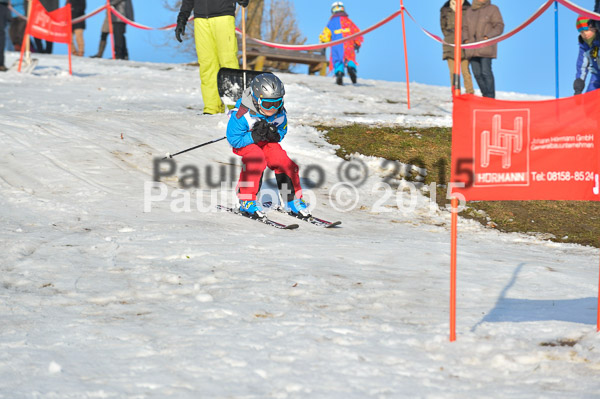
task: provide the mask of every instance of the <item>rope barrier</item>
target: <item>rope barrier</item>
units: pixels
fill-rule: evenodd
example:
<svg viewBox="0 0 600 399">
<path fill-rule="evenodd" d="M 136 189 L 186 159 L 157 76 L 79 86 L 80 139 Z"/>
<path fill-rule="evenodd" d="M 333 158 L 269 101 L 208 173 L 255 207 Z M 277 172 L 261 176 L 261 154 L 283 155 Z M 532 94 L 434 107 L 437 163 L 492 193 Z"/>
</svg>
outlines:
<svg viewBox="0 0 600 399">
<path fill-rule="evenodd" d="M 462 44 L 460 48 L 467 49 L 475 49 L 498 43 L 511 37 L 522 30 L 533 22 L 549 8 L 554 2 L 554 0 L 547 0 L 547 2 L 540 7 L 535 13 L 519 26 L 509 32 L 497 37 L 473 43 Z M 406 9 L 406 12 L 409 16 L 425 34 L 440 43 L 454 47 L 454 43 L 448 43 L 438 36 L 428 31 L 420 25 L 412 15 Z"/>
<path fill-rule="evenodd" d="M 146 30 L 167 30 L 174 29 L 177 25 L 176 23 L 159 28 L 155 28 L 140 24 L 134 21 L 132 21 L 128 19 L 117 11 L 114 7 L 111 6 L 111 11 L 113 15 L 114 15 L 123 22 L 136 28 Z M 195 18 L 191 17 L 187 20 L 190 21 L 194 19 Z"/>
<path fill-rule="evenodd" d="M 356 38 L 371 32 L 372 31 L 387 23 L 402 13 L 400 9 L 386 18 L 372 26 L 349 36 L 331 42 L 311 45 L 299 45 L 281 44 L 269 42 L 249 37 L 246 39 L 269 47 L 290 50 L 315 50 L 330 47 Z M 236 32 L 239 36 L 242 32 L 236 27 Z"/>
<path fill-rule="evenodd" d="M 591 19 L 600 20 L 600 13 L 593 12 L 583 8 L 572 3 L 571 1 L 567 0 L 556 0 L 560 3 L 567 8 L 574 12 L 589 18 Z"/>
<path fill-rule="evenodd" d="M 247 40 L 269 47 L 288 50 L 316 50 L 334 46 L 349 41 L 366 34 L 380 27 L 401 15 L 402 9 L 401 9 L 368 28 L 360 31 L 354 34 L 332 42 L 308 45 L 303 45 L 283 44 L 270 42 L 259 39 L 248 37 Z M 509 32 L 497 37 L 473 43 L 468 43 L 460 46 L 465 49 L 475 49 L 498 43 L 511 37 L 522 30 L 533 22 L 549 8 L 556 1 L 554 0 L 547 0 L 537 11 L 524 22 Z M 111 13 L 123 22 L 136 28 L 146 30 L 159 30 L 164 31 L 174 29 L 177 24 L 173 24 L 158 28 L 151 27 L 132 21 L 128 19 L 111 6 Z M 586 9 L 573 3 L 569 0 L 555 0 L 572 11 L 580 15 L 593 19 L 600 20 L 600 14 Z M 427 36 L 440 43 L 454 47 L 454 44 L 445 42 L 440 36 L 432 33 L 426 29 L 412 16 L 408 10 L 404 7 L 403 9 L 406 13 L 413 21 Z M 106 9 L 107 5 L 104 5 L 85 15 L 72 20 L 73 24 L 77 23 L 96 15 Z M 21 19 L 26 20 L 28 19 L 9 4 L 9 10 Z M 236 34 L 241 35 L 240 29 L 236 27 Z M 188 21 L 194 20 L 194 16 L 191 16 Z"/>
<path fill-rule="evenodd" d="M 26 21 L 28 19 L 25 16 L 20 13 L 9 4 L 8 7 L 11 12 L 17 15 L 17 17 Z"/>
<path fill-rule="evenodd" d="M 72 24 L 75 24 L 84 21 L 84 20 L 96 15 L 106 9 L 106 5 L 104 5 L 85 15 L 72 19 Z"/>
<path fill-rule="evenodd" d="M 114 15 L 125 23 L 134 27 L 145 30 L 167 30 L 174 29 L 177 24 L 173 24 L 163 27 L 159 28 L 155 28 L 140 24 L 130 20 L 118 12 L 115 8 L 111 6 L 111 11 L 113 15 Z M 76 24 L 96 15 L 101 12 L 105 10 L 108 6 L 104 5 L 91 12 L 85 15 L 72 19 L 72 24 Z M 26 21 L 27 21 L 27 17 L 20 13 L 9 4 L 9 10 L 13 13 L 17 15 L 17 17 Z M 188 21 L 192 21 L 194 19 L 192 15 Z"/>
</svg>

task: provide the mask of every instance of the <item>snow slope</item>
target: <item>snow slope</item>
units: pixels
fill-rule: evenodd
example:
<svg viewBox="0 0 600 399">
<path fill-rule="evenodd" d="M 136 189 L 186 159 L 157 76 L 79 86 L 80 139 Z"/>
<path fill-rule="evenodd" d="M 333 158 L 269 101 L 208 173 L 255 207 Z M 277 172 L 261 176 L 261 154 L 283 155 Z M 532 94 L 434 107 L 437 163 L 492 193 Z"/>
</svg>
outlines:
<svg viewBox="0 0 600 399">
<path fill-rule="evenodd" d="M 176 157 L 179 179 L 185 165 L 200 171 L 200 188 L 181 191 L 176 176 L 163 178 L 165 200 L 148 202 L 162 191 L 151 187 L 154 159 L 224 135 L 226 115 L 203 116 L 197 69 L 179 65 L 74 59 L 74 76 L 68 76 L 65 57 L 40 55 L 40 64 L 31 76 L 11 71 L 0 75 L 0 207 L 2 260 L 0 266 L 0 398 L 568 398 L 597 398 L 600 385 L 600 340 L 595 331 L 599 252 L 592 248 L 543 241 L 523 235 L 498 233 L 462 219 L 459 224 L 457 342 L 448 343 L 449 213 L 431 208 L 425 195 L 400 193 L 402 207 L 414 200 L 412 211 L 403 212 L 380 184 L 387 175 L 381 160 L 357 156 L 355 161 L 368 166 L 369 176 L 354 194 L 333 192 L 341 186 L 337 171 L 346 165 L 312 125 L 359 123 L 408 126 L 451 126 L 450 88 L 411 84 L 411 110 L 407 110 L 404 83 L 363 80 L 356 86 L 336 87 L 332 78 L 283 74 L 290 124 L 284 147 L 301 167 L 323 172 L 323 185 L 310 190 L 315 215 L 344 221 L 341 228 L 326 231 L 303 222 L 297 231 L 280 231 L 230 214 L 214 212 L 207 177 L 217 180 L 222 167 L 229 187 L 239 172 L 239 164 L 225 140 Z M 499 93 L 503 99 L 536 98 L 512 93 Z M 232 204 L 227 191 L 215 199 Z M 276 220 L 294 222 L 286 215 L 272 214 Z M 266 176 L 265 188 L 272 187 L 272 175 Z M 7 52 L 7 65 L 18 56 Z"/>
</svg>

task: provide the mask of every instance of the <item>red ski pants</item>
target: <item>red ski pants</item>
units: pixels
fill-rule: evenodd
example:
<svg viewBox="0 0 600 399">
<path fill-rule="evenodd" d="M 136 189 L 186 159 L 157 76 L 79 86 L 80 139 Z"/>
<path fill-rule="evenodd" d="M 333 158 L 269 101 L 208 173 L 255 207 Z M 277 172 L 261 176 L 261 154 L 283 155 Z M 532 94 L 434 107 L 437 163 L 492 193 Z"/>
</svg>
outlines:
<svg viewBox="0 0 600 399">
<path fill-rule="evenodd" d="M 232 152 L 242 157 L 242 169 L 237 187 L 239 200 L 255 200 L 260 187 L 262 175 L 267 166 L 274 171 L 276 175 L 281 174 L 285 175 L 291 180 L 296 198 L 302 198 L 302 193 L 299 175 L 299 168 L 288 156 L 279 143 L 261 143 L 257 144 L 252 144 L 238 149 L 234 148 Z"/>
</svg>

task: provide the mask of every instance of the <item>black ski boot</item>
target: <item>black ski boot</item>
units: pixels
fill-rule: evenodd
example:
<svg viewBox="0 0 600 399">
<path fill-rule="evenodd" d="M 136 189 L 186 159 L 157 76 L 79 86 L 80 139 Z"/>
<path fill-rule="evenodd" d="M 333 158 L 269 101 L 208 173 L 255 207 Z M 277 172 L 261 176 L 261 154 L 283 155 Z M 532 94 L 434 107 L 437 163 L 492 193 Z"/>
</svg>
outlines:
<svg viewBox="0 0 600 399">
<path fill-rule="evenodd" d="M 357 72 L 355 68 L 353 67 L 348 67 L 347 70 L 353 84 L 356 84 L 357 82 Z"/>
<path fill-rule="evenodd" d="M 343 76 L 344 76 L 343 72 L 337 72 L 336 75 L 336 84 L 341 85 L 343 85 Z"/>
</svg>

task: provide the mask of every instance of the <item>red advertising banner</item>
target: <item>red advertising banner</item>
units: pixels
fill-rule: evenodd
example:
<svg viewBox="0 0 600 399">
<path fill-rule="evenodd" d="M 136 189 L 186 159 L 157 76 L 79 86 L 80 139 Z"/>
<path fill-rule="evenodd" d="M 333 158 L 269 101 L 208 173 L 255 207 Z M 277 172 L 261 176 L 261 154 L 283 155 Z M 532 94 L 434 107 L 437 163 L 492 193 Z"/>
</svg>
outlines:
<svg viewBox="0 0 600 399">
<path fill-rule="evenodd" d="M 32 0 L 30 18 L 27 26 L 28 34 L 37 38 L 53 42 L 66 43 L 71 43 L 72 26 L 71 21 L 71 6 L 70 4 L 48 13 L 39 0 Z"/>
<path fill-rule="evenodd" d="M 452 189 L 452 194 L 462 194 L 467 201 L 474 200 L 577 200 L 600 201 L 600 89 L 584 94 L 557 100 L 529 102 L 496 100 L 468 95 L 454 97 L 451 181 L 459 184 Z"/>
</svg>

